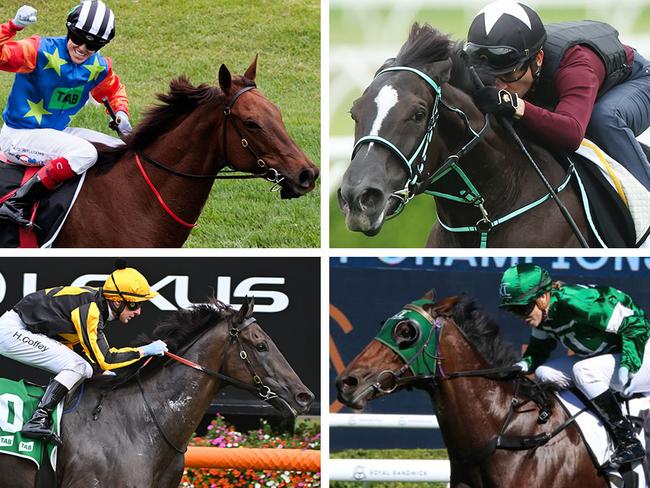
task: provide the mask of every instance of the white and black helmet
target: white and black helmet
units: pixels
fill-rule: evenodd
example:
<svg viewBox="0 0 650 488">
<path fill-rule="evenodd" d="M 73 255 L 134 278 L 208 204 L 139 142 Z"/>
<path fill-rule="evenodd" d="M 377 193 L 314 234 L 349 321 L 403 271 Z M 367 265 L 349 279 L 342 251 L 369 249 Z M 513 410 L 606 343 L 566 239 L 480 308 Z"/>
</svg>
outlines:
<svg viewBox="0 0 650 488">
<path fill-rule="evenodd" d="M 485 64 L 495 74 L 507 73 L 523 63 L 529 60 L 542 48 L 546 38 L 546 30 L 538 14 L 528 6 L 511 0 L 496 0 L 485 7 L 476 15 L 469 29 L 467 41 L 464 50 L 469 56 L 471 63 L 475 65 Z"/>
<path fill-rule="evenodd" d="M 68 15 L 66 23 L 69 37 L 76 45 L 85 44 L 90 50 L 97 50 L 106 45 L 115 36 L 115 17 L 113 12 L 102 0 L 85 0 L 71 10 Z"/>
</svg>

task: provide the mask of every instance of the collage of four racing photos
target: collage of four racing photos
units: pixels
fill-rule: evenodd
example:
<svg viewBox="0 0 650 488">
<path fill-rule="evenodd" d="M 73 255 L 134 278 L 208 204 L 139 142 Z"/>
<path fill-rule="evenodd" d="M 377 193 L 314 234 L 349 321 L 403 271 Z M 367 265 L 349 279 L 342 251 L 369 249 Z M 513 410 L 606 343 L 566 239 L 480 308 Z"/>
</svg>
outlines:
<svg viewBox="0 0 650 488">
<path fill-rule="evenodd" d="M 650 227 L 650 60 L 650 1 L 419 0 L 184 0 L 11 0 L 0 3 L 0 303 L 0 488 L 177 487 L 297 487 L 368 488 L 572 486 L 647 487 L 646 437 L 650 435 L 650 318 L 650 257 L 643 251 Z"/>
</svg>

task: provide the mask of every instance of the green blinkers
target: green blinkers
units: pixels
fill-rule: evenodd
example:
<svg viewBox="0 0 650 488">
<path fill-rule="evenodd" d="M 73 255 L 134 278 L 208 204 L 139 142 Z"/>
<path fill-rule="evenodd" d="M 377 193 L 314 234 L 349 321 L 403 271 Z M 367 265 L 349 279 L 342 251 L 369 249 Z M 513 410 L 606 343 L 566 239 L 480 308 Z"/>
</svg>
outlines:
<svg viewBox="0 0 650 488">
<path fill-rule="evenodd" d="M 414 301 L 407 305 L 399 312 L 386 320 L 375 338 L 377 340 L 388 347 L 401 357 L 414 375 L 434 375 L 436 368 L 437 337 L 434 330 L 434 320 L 423 306 L 433 304 L 431 300 L 422 299 Z"/>
</svg>

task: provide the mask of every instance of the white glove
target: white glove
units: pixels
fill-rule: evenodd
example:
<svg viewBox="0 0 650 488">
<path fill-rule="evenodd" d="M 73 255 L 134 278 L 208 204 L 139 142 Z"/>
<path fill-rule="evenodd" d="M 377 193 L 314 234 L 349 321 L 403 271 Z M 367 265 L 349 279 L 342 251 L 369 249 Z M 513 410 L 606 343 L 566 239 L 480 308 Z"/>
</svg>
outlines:
<svg viewBox="0 0 650 488">
<path fill-rule="evenodd" d="M 168 350 L 166 343 L 161 340 L 156 340 L 156 341 L 140 347 L 143 357 L 156 355 L 161 356 L 165 354 Z"/>
<path fill-rule="evenodd" d="M 110 370 L 107 370 L 103 371 L 102 375 L 107 376 L 114 376 L 118 375 L 114 372 Z"/>
<path fill-rule="evenodd" d="M 129 121 L 128 115 L 123 111 L 118 111 L 116 114 L 116 119 L 118 126 L 119 132 L 124 135 L 129 135 L 132 131 L 132 127 Z"/>
<path fill-rule="evenodd" d="M 630 398 L 635 392 L 635 387 L 633 387 L 631 381 L 633 376 L 627 367 L 621 366 L 618 370 L 617 374 L 619 383 L 621 384 L 622 389 L 621 393 L 624 398 Z"/>
<path fill-rule="evenodd" d="M 528 372 L 529 368 L 528 364 L 527 362 L 522 360 L 518 362 L 513 365 L 514 367 L 518 367 L 522 370 L 521 371 L 525 373 Z"/>
<path fill-rule="evenodd" d="M 37 22 L 37 10 L 32 7 L 28 5 L 22 5 L 18 10 L 12 22 L 18 27 L 23 28 Z"/>
</svg>

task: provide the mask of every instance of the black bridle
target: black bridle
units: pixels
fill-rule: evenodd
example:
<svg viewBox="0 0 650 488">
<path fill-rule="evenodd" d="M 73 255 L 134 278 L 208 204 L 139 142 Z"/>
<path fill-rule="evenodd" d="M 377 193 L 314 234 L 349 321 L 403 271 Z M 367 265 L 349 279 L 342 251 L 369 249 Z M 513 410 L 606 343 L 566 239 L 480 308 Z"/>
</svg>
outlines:
<svg viewBox="0 0 650 488">
<path fill-rule="evenodd" d="M 243 179 L 262 178 L 272 183 L 271 191 L 277 191 L 281 189 L 280 183 L 286 179 L 277 169 L 271 168 L 251 145 L 248 139 L 242 135 L 242 132 L 232 116 L 232 109 L 236 102 L 243 93 L 257 88 L 255 84 L 253 83 L 239 89 L 225 105 L 223 111 L 225 117 L 223 125 L 224 154 L 226 162 L 228 162 L 227 128 L 229 122 L 238 135 L 240 139 L 242 147 L 246 148 L 255 159 L 257 165 L 262 171 L 261 173 L 245 174 L 234 174 L 239 172 L 235 170 L 226 170 L 221 172 L 226 174 L 215 173 L 209 174 L 197 174 L 181 172 L 150 157 L 140 150 L 135 153 L 142 159 L 156 167 L 176 176 L 191 179 L 206 179 L 210 180 L 219 179 Z"/>
</svg>

